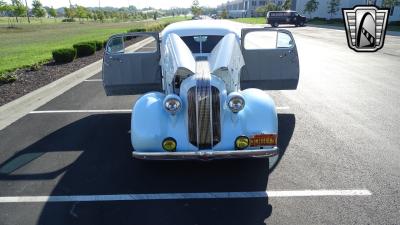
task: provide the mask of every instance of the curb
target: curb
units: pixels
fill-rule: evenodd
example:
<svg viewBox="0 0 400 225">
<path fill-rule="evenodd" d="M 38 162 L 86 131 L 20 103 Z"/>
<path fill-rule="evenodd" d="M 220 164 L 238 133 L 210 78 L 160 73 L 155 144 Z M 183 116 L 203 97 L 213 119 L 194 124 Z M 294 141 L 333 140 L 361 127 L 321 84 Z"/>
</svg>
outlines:
<svg viewBox="0 0 400 225">
<path fill-rule="evenodd" d="M 23 96 L 0 107 L 0 131 L 27 114 L 36 109 L 47 103 L 58 96 L 64 93 L 70 89 L 75 86 L 98 73 L 102 71 L 102 59 L 91 64 L 65 76 L 36 90 L 29 93 Z M 151 39 L 145 39 L 126 48 L 132 51 L 140 48 L 150 43 Z"/>
</svg>

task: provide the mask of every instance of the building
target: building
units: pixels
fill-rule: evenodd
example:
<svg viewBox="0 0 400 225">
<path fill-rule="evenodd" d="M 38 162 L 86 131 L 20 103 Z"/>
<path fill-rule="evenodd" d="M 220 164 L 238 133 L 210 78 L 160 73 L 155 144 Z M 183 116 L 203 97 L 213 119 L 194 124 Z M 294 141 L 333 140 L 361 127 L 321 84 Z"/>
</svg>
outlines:
<svg viewBox="0 0 400 225">
<path fill-rule="evenodd" d="M 218 6 L 218 10 L 221 11 L 225 9 L 228 11 L 228 16 L 232 18 L 245 17 L 251 17 L 258 16 L 256 12 L 257 8 L 265 5 L 269 1 L 267 0 L 232 0 L 234 1 L 229 1 L 225 4 Z"/>
<path fill-rule="evenodd" d="M 327 11 L 329 0 L 319 0 L 319 5 L 317 11 L 311 14 L 311 17 L 317 17 L 330 19 L 331 18 L 343 18 L 342 15 L 342 11 L 340 10 L 334 15 L 330 15 Z M 384 0 L 341 0 L 340 3 L 339 9 L 344 8 L 352 8 L 357 5 L 375 5 L 379 7 L 381 7 L 383 3 Z M 392 9 L 390 9 L 389 21 L 399 21 L 400 19 L 400 5 L 395 6 L 397 7 L 392 7 Z M 292 0 L 293 4 L 295 4 L 295 10 L 299 12 L 299 13 L 303 13 L 304 11 L 304 7 L 306 3 L 309 0 Z M 309 15 L 305 16 L 309 17 Z"/>
<path fill-rule="evenodd" d="M 217 7 L 220 12 L 225 9 L 228 11 L 228 16 L 232 18 L 245 17 L 250 17 L 261 16 L 256 13 L 256 9 L 261 6 L 264 6 L 267 2 L 272 2 L 278 5 L 282 5 L 285 0 L 233 0 L 219 6 Z M 311 14 L 311 17 L 317 17 L 330 19 L 331 18 L 342 18 L 342 14 L 341 10 L 334 15 L 330 15 L 328 12 L 328 8 L 329 0 L 318 0 L 319 4 L 318 8 L 315 12 Z M 340 0 L 340 4 L 339 9 L 344 8 L 351 8 L 357 5 L 363 5 L 370 4 L 374 5 L 381 6 L 384 0 Z M 301 14 L 304 13 L 304 6 L 308 0 L 292 0 L 292 5 L 291 9 L 295 10 Z M 389 21 L 400 21 L 400 4 L 391 9 L 389 17 Z M 308 17 L 310 15 L 305 15 Z"/>
</svg>

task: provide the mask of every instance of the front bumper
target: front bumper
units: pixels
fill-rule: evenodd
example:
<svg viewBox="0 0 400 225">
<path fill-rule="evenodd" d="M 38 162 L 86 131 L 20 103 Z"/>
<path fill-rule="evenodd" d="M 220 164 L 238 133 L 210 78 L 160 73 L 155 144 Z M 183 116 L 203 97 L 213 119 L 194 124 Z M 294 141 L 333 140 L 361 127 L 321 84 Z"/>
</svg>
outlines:
<svg viewBox="0 0 400 225">
<path fill-rule="evenodd" d="M 270 147 L 272 148 L 267 148 L 251 150 L 234 150 L 224 151 L 208 150 L 204 150 L 189 152 L 141 152 L 133 151 L 132 154 L 134 158 L 150 160 L 188 160 L 192 159 L 201 160 L 224 159 L 235 158 L 241 158 L 264 157 L 270 157 L 278 155 L 279 151 L 278 147 Z"/>
</svg>

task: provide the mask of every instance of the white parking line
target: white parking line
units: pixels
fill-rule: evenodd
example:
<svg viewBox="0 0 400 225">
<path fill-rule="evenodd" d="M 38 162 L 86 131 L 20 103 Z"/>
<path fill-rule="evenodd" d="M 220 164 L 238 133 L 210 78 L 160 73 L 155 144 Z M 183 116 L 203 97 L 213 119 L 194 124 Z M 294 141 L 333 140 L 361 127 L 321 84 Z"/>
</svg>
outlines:
<svg viewBox="0 0 400 225">
<path fill-rule="evenodd" d="M 225 199 L 248 198 L 284 197 L 313 197 L 336 196 L 369 196 L 373 194 L 368 190 L 303 190 L 299 191 L 278 191 L 256 192 L 218 192 L 196 193 L 171 193 L 149 194 L 130 194 L 108 195 L 81 195 L 59 196 L 22 196 L 0 197 L 0 203 L 13 203 L 36 202 L 86 202 L 109 201 L 123 201 L 156 200 L 169 200 L 192 199 Z"/>
<path fill-rule="evenodd" d="M 86 79 L 88 80 L 83 80 L 86 82 L 102 82 L 102 79 Z"/>
<path fill-rule="evenodd" d="M 129 113 L 133 111 L 130 109 L 116 109 L 114 110 L 55 110 L 33 111 L 29 113 L 32 114 L 43 114 L 60 113 Z M 290 108 L 288 106 L 284 106 L 282 107 L 276 107 L 277 110 L 286 110 Z"/>
<path fill-rule="evenodd" d="M 289 108 L 289 106 L 277 106 L 276 109 L 279 110 L 288 110 Z"/>
</svg>

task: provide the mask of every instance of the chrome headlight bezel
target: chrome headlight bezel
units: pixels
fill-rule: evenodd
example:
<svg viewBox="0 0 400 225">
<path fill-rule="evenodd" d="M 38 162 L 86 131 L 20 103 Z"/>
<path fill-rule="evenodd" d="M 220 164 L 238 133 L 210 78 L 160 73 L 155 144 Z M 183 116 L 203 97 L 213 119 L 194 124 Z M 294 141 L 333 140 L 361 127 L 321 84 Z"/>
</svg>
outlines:
<svg viewBox="0 0 400 225">
<path fill-rule="evenodd" d="M 174 94 L 170 94 L 166 96 L 163 102 L 163 107 L 165 111 L 173 115 L 174 115 L 179 112 L 182 108 L 182 101 L 180 97 L 178 95 Z"/>
<path fill-rule="evenodd" d="M 244 98 L 240 93 L 236 92 L 233 92 L 229 94 L 227 100 L 227 105 L 230 110 L 234 113 L 237 113 L 242 110 L 245 106 L 245 102 Z"/>
</svg>

